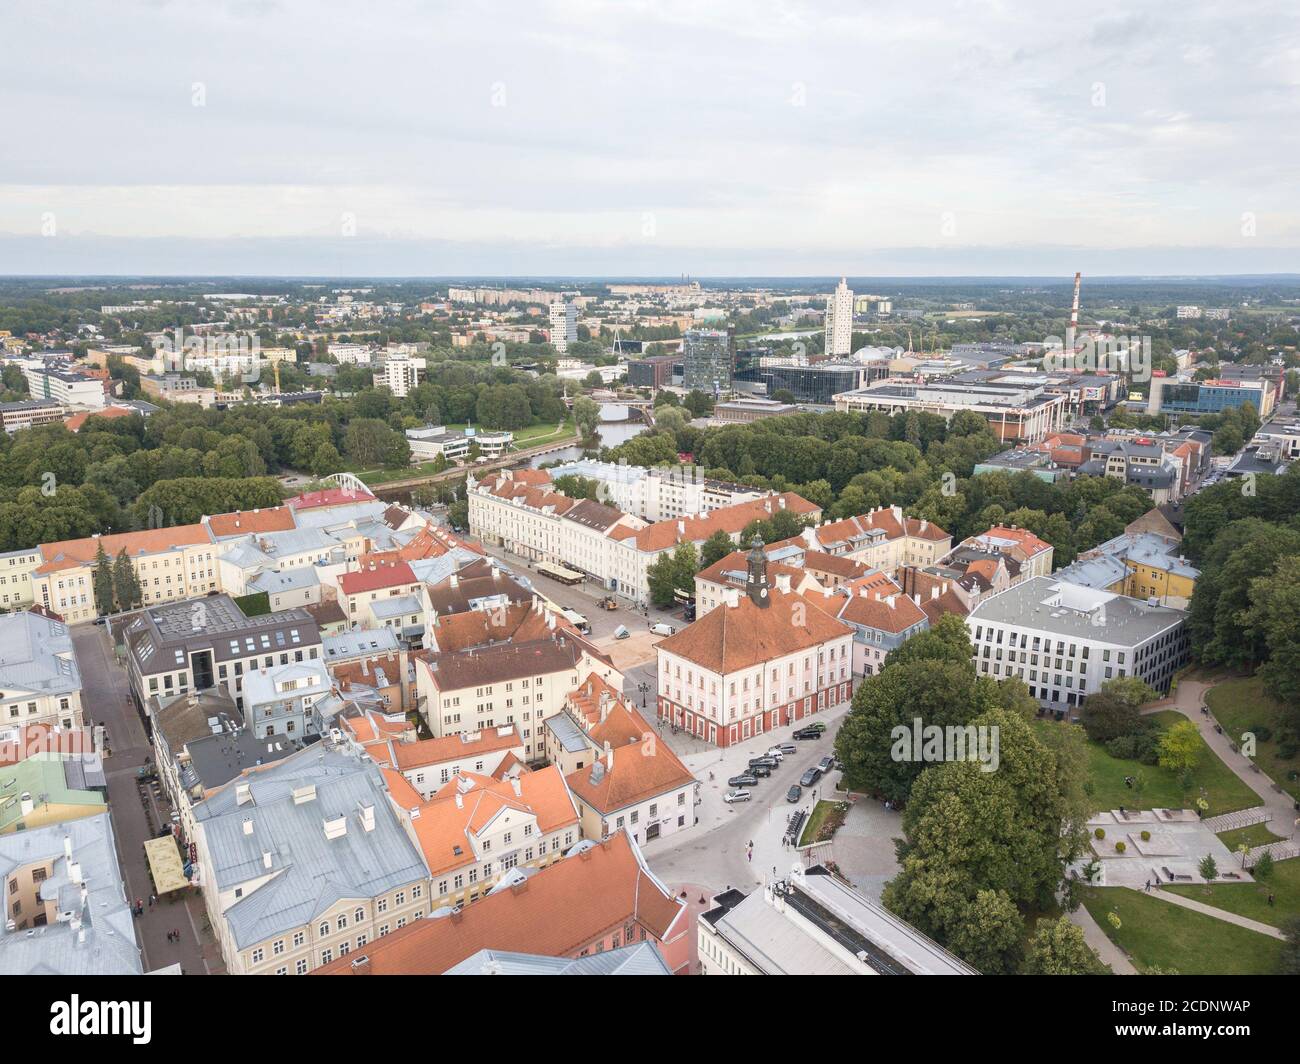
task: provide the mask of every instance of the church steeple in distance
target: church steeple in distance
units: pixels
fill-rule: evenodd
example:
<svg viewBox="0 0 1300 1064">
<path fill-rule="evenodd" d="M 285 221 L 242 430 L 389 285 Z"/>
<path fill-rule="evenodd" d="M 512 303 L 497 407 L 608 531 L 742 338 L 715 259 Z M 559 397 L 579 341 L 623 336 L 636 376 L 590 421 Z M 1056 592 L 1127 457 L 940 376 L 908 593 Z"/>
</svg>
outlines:
<svg viewBox="0 0 1300 1064">
<path fill-rule="evenodd" d="M 748 557 L 748 575 L 746 585 L 746 593 L 750 600 L 761 608 L 766 608 L 770 605 L 769 584 L 767 576 L 767 561 L 761 538 L 755 535 Z"/>
</svg>

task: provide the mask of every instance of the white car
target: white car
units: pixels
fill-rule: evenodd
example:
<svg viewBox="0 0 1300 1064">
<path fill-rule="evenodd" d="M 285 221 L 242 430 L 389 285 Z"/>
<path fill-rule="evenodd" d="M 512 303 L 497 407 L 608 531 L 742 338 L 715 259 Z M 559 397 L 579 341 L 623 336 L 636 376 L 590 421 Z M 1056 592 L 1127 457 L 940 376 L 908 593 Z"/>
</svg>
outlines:
<svg viewBox="0 0 1300 1064">
<path fill-rule="evenodd" d="M 650 626 L 650 632 L 657 635 L 666 636 L 670 636 L 674 634 L 675 630 L 673 626 L 663 622 L 659 622 Z"/>
<path fill-rule="evenodd" d="M 782 762 L 784 757 L 784 753 L 780 748 L 775 746 L 766 751 L 765 756 L 773 758 L 778 762 Z"/>
<path fill-rule="evenodd" d="M 751 801 L 752 795 L 750 791 L 742 789 L 738 789 L 724 794 L 723 799 L 728 804 L 740 802 Z"/>
</svg>

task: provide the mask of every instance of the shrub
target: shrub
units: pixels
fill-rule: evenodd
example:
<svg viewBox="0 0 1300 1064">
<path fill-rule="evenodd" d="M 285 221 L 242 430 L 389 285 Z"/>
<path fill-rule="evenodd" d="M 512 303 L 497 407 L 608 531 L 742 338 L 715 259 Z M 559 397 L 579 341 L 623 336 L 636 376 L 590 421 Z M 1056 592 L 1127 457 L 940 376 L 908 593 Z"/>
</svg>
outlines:
<svg viewBox="0 0 1300 1064">
<path fill-rule="evenodd" d="M 1096 839 L 1100 840 L 1105 838 L 1105 829 L 1099 827 L 1094 830 L 1094 835 Z"/>
<path fill-rule="evenodd" d="M 1274 863 L 1271 854 L 1266 850 L 1255 863 L 1251 870 L 1256 879 L 1262 881 L 1270 878 L 1274 870 Z"/>
<path fill-rule="evenodd" d="M 1250 727 L 1248 730 L 1253 733 L 1257 741 L 1261 743 L 1269 741 L 1272 737 L 1273 731 L 1266 725 L 1258 724 Z"/>
<path fill-rule="evenodd" d="M 1115 844 L 1115 849 L 1117 853 L 1124 853 L 1126 850 L 1126 843 L 1123 841 L 1117 841 Z"/>
<path fill-rule="evenodd" d="M 1151 834 L 1149 830 L 1142 830 L 1140 834 L 1142 841 L 1150 841 L 1151 837 Z"/>
</svg>

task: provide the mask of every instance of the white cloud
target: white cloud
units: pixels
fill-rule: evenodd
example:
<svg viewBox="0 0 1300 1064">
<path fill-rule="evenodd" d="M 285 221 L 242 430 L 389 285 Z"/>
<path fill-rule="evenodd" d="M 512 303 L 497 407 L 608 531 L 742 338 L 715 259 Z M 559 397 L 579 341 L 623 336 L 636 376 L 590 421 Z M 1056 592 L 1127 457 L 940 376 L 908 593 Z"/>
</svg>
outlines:
<svg viewBox="0 0 1300 1064">
<path fill-rule="evenodd" d="M 1030 5 L 967 2 L 919 13 L 908 3 L 603 3 L 592 0 L 442 6 L 411 2 L 70 3 L 21 0 L 6 11 L 6 61 L 0 69 L 5 135 L 0 140 L 0 234 L 29 238 L 54 211 L 62 240 L 332 240 L 346 211 L 367 239 L 526 249 L 531 261 L 594 262 L 622 273 L 650 213 L 661 253 L 705 259 L 720 251 L 752 256 L 754 273 L 786 273 L 786 264 L 820 255 L 825 273 L 881 249 L 1193 247 L 1293 248 L 1299 229 L 1293 179 L 1300 161 L 1296 15 L 1288 3 L 1227 8 L 1204 1 L 1130 15 L 1091 11 L 1059 0 Z M 0 241 L 0 270 L 24 271 L 23 240 Z M 1242 210 L 1261 218 L 1253 243 L 1238 235 Z M 941 234 L 940 218 L 956 218 L 955 234 Z"/>
</svg>

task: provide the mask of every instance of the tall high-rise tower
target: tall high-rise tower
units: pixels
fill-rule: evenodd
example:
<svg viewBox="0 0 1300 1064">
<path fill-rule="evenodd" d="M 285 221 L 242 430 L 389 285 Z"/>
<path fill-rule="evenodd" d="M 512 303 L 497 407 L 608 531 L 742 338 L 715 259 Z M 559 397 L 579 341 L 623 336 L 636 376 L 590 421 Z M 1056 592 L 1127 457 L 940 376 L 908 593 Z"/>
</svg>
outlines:
<svg viewBox="0 0 1300 1064">
<path fill-rule="evenodd" d="M 572 303 L 567 303 L 561 298 L 549 304 L 550 342 L 558 353 L 562 354 L 566 352 L 569 343 L 577 340 L 577 306 Z"/>
<path fill-rule="evenodd" d="M 842 277 L 835 291 L 827 300 L 825 319 L 825 353 L 832 358 L 851 355 L 854 300 L 854 292 L 847 287 L 846 279 Z"/>
</svg>

